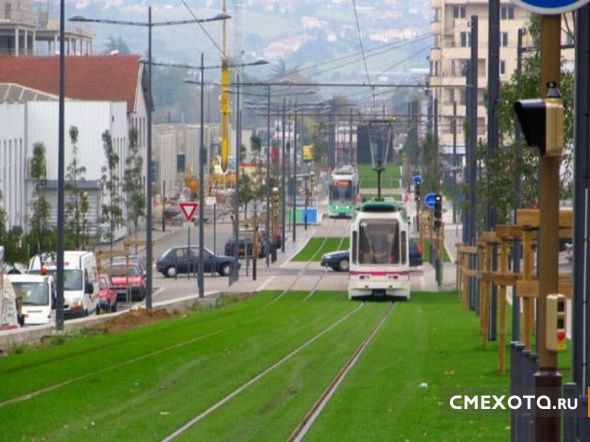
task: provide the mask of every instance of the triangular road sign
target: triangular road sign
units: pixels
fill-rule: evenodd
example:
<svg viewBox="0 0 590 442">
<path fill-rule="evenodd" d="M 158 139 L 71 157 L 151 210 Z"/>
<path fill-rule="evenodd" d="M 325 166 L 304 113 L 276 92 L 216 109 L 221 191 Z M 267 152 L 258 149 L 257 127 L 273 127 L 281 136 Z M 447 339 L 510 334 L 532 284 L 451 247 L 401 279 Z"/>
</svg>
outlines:
<svg viewBox="0 0 590 442">
<path fill-rule="evenodd" d="M 191 221 L 192 218 L 198 206 L 198 202 L 182 202 L 178 204 L 180 208 L 186 220 L 187 221 Z"/>
</svg>

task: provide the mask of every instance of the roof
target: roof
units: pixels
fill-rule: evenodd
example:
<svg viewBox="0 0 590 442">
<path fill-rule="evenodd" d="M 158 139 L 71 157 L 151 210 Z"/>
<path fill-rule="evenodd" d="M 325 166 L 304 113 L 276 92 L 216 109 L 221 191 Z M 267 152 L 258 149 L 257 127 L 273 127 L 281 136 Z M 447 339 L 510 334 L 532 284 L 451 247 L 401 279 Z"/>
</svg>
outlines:
<svg viewBox="0 0 590 442">
<path fill-rule="evenodd" d="M 140 61 L 141 55 L 97 55 L 95 56 L 65 56 L 65 96 L 70 99 L 104 101 L 125 101 L 127 105 L 127 112 L 135 111 L 135 102 L 137 83 L 140 78 L 139 74 L 143 67 Z M 0 83 L 14 83 L 53 95 L 59 95 L 59 56 L 0 56 Z"/>
<path fill-rule="evenodd" d="M 361 212 L 395 212 L 399 210 L 398 206 L 397 206 L 391 202 L 383 201 L 372 201 L 361 204 Z"/>
</svg>

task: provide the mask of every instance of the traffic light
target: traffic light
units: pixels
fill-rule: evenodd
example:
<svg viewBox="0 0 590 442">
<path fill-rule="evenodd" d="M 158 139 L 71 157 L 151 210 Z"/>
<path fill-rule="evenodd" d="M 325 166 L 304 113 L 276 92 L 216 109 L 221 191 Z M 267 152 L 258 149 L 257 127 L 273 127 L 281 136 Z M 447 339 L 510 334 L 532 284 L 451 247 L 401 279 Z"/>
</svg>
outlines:
<svg viewBox="0 0 590 442">
<path fill-rule="evenodd" d="M 555 83 L 548 83 L 547 98 L 543 99 L 525 99 L 516 101 L 514 108 L 520 125 L 528 145 L 539 149 L 541 155 L 554 156 L 561 156 L 563 145 L 563 103 L 559 92 Z"/>
<path fill-rule="evenodd" d="M 562 351 L 566 349 L 566 297 L 561 294 L 551 294 L 547 296 L 546 313 L 546 349 L 552 351 Z"/>
<path fill-rule="evenodd" d="M 422 184 L 418 183 L 416 184 L 415 185 L 415 201 L 419 202 L 421 199 L 421 185 Z"/>
<path fill-rule="evenodd" d="M 434 213 L 434 228 L 437 229 L 441 227 L 442 225 L 442 195 L 437 193 L 435 196 Z"/>
</svg>

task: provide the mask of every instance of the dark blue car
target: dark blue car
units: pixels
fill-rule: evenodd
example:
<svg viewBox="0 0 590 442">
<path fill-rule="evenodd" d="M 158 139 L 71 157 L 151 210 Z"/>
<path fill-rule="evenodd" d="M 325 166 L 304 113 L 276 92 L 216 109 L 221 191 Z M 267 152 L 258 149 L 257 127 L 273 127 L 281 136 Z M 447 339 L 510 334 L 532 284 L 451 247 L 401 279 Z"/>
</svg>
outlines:
<svg viewBox="0 0 590 442">
<path fill-rule="evenodd" d="M 349 267 L 349 250 L 343 250 L 341 251 L 334 251 L 323 255 L 321 259 L 321 265 L 325 267 L 330 267 L 335 271 L 348 271 Z M 421 246 L 418 240 L 411 238 L 409 241 L 409 263 L 410 267 L 417 267 L 423 265 L 422 253 Z"/>
<path fill-rule="evenodd" d="M 344 250 L 342 251 L 336 251 L 328 253 L 323 255 L 321 261 L 321 265 L 325 267 L 331 267 L 335 271 L 348 271 L 349 267 L 349 250 Z"/>
</svg>

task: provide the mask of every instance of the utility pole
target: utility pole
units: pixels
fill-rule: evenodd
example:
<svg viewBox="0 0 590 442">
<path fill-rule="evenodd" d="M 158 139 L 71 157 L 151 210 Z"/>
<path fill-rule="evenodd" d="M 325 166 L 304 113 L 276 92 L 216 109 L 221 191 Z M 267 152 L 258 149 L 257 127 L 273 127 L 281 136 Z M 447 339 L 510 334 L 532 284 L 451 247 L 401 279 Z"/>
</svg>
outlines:
<svg viewBox="0 0 590 442">
<path fill-rule="evenodd" d="M 452 220 L 453 224 L 456 224 L 456 210 L 458 202 L 457 197 L 457 181 L 456 176 L 457 172 L 456 167 L 457 169 L 457 105 L 456 101 L 453 101 L 453 121 L 452 125 L 453 129 L 453 157 L 452 161 L 453 171 L 453 205 Z"/>
<path fill-rule="evenodd" d="M 539 260 L 539 294 L 537 306 L 537 338 L 538 368 L 534 380 L 536 397 L 549 393 L 552 403 L 559 397 L 561 388 L 561 375 L 557 370 L 557 352 L 548 350 L 546 329 L 547 319 L 547 299 L 549 294 L 558 293 L 559 216 L 559 190 L 560 186 L 559 173 L 561 156 L 541 155 L 539 167 L 540 197 Z M 561 15 L 543 15 L 541 19 L 541 85 L 542 97 L 547 97 L 548 82 L 553 82 L 559 87 L 560 81 L 560 59 Z M 540 410 L 536 407 L 534 416 L 536 441 L 560 441 L 560 410 Z"/>
<path fill-rule="evenodd" d="M 285 129 L 286 107 L 286 100 L 283 96 L 282 111 L 282 165 L 281 188 L 281 205 L 282 209 L 281 216 L 281 250 L 283 254 L 285 252 L 286 232 L 285 228 L 286 214 L 286 150 Z"/>
<path fill-rule="evenodd" d="M 590 354 L 590 342 L 587 338 L 588 319 L 590 314 L 590 305 L 588 301 L 589 287 L 589 281 L 586 275 L 590 274 L 590 248 L 587 247 L 590 224 L 588 195 L 590 195 L 590 155 L 588 148 L 590 141 L 590 103 L 589 99 L 590 89 L 590 35 L 587 31 L 590 27 L 590 4 L 579 9 L 576 14 L 576 58 L 575 134 L 574 169 L 574 209 L 573 258 L 573 323 L 572 327 L 573 333 L 573 359 L 572 364 L 573 380 L 577 385 L 579 395 L 586 395 L 585 389 L 590 378 L 590 366 L 587 359 Z"/>
<path fill-rule="evenodd" d="M 517 288 L 513 287 L 512 330 L 512 339 L 517 343 L 520 339 L 520 298 L 517 294 Z M 513 217 L 513 221 L 516 226 L 517 223 L 517 211 L 520 206 L 521 180 L 520 171 L 521 157 L 519 155 L 517 159 L 515 179 L 515 208 Z M 522 73 L 523 39 L 523 29 L 518 29 L 517 52 L 517 74 L 519 77 Z M 513 272 L 517 274 L 520 273 L 521 256 L 520 241 L 516 241 L 513 248 Z M 515 130 L 515 140 L 520 141 L 522 137 L 520 126 L 517 122 Z"/>
<path fill-rule="evenodd" d="M 293 221 L 292 230 L 292 240 L 295 244 L 296 239 L 297 207 L 296 203 L 297 199 L 297 102 L 295 102 L 294 112 L 293 143 L 293 177 L 292 200 L 292 223 Z"/>
<path fill-rule="evenodd" d="M 469 209 L 468 240 L 472 245 L 475 240 L 476 234 L 476 206 L 477 202 L 476 195 L 476 185 L 477 161 L 476 157 L 477 137 L 478 81 L 478 16 L 474 14 L 471 18 L 471 36 L 470 40 L 471 48 L 469 68 L 469 83 L 470 87 L 468 88 L 470 109 L 467 114 L 469 117 L 469 136 L 470 140 L 468 148 L 470 152 L 468 168 L 469 172 Z"/>
<path fill-rule="evenodd" d="M 350 110 L 349 127 L 349 164 L 354 165 L 355 165 L 355 162 L 353 156 L 353 109 L 351 106 Z"/>
<path fill-rule="evenodd" d="M 497 156 L 499 134 L 496 108 L 499 100 L 499 84 L 500 80 L 499 76 L 500 26 L 500 0 L 489 0 L 488 7 L 488 93 L 487 105 L 488 110 L 487 147 L 488 162 Z M 490 340 L 495 340 L 497 332 L 497 286 L 493 283 L 491 288 L 490 317 L 490 327 L 488 334 Z M 497 217 L 494 202 L 488 199 L 487 204 L 487 231 L 493 230 L 497 222 Z M 497 253 L 495 247 L 492 258 L 494 270 L 497 266 Z"/>
<path fill-rule="evenodd" d="M 265 258 L 266 262 L 266 267 L 270 267 L 271 241 L 274 245 L 274 238 L 271 239 L 270 224 L 270 204 L 272 187 L 271 182 L 271 174 L 270 170 L 271 166 L 271 146 L 270 123 L 271 90 L 271 86 L 267 84 L 267 146 L 266 169 L 266 209 L 265 240 L 266 246 L 265 250 L 266 254 Z"/>
</svg>

